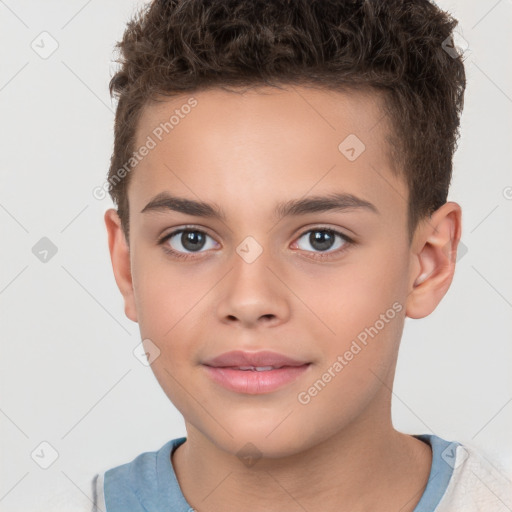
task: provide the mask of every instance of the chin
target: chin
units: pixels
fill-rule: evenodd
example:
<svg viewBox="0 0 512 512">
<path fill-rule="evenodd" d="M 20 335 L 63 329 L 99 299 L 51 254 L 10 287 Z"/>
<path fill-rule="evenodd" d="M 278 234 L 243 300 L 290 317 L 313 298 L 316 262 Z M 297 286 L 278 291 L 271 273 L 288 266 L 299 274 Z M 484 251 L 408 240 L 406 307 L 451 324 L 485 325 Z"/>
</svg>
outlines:
<svg viewBox="0 0 512 512">
<path fill-rule="evenodd" d="M 203 425 L 200 429 L 203 433 L 216 447 L 241 459 L 243 463 L 245 458 L 256 460 L 263 458 L 272 459 L 284 458 L 296 455 L 314 446 L 323 440 L 321 432 L 312 424 L 305 419 L 298 423 L 297 418 L 293 418 L 297 411 L 293 411 L 287 419 L 285 414 L 280 414 L 278 422 L 265 417 L 260 410 L 257 421 L 252 421 L 242 415 L 235 418 L 231 415 L 224 415 L 226 430 L 216 424 Z"/>
</svg>

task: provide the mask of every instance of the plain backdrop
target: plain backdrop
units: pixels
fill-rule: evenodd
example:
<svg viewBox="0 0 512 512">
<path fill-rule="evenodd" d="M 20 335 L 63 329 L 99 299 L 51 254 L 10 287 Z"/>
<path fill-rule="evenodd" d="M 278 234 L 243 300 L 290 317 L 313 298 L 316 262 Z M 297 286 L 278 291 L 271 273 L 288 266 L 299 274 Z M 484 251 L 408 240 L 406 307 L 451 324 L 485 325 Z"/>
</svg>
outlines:
<svg viewBox="0 0 512 512">
<path fill-rule="evenodd" d="M 26 511 L 58 490 L 89 493 L 89 482 L 95 473 L 129 461 L 141 452 L 158 449 L 169 439 L 185 435 L 183 419 L 161 390 L 149 368 L 141 364 L 132 352 L 140 341 L 138 326 L 124 317 L 123 304 L 112 273 L 103 215 L 112 202 L 93 198 L 92 189 L 104 183 L 112 150 L 115 103 L 110 100 L 107 85 L 114 69 L 113 48 L 140 1 L 114 0 L 28 1 L 1 0 L 0 5 L 0 165 L 2 176 L 0 195 L 1 252 L 0 279 L 1 348 L 0 415 L 0 511 Z M 463 246 L 452 287 L 436 311 L 426 319 L 406 321 L 394 390 L 393 415 L 396 428 L 409 433 L 434 433 L 444 438 L 475 444 L 484 454 L 512 475 L 512 367 L 512 177 L 511 173 L 512 79 L 508 50 L 512 45 L 512 2 L 508 0 L 445 0 L 438 2 L 459 20 L 460 45 L 466 45 L 468 87 L 450 197 L 463 207 Z M 46 469 L 40 467 L 58 458 Z"/>
</svg>

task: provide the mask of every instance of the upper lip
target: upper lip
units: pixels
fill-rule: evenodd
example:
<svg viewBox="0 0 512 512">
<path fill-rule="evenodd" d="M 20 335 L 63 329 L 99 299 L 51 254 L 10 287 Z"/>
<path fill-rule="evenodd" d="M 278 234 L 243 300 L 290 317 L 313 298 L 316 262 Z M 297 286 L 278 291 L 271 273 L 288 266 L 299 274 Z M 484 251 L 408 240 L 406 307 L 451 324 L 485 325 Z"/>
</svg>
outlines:
<svg viewBox="0 0 512 512">
<path fill-rule="evenodd" d="M 208 366 L 215 367 L 243 367 L 247 366 L 256 367 L 263 367 L 270 366 L 278 368 L 285 366 L 301 366 L 309 362 L 294 359 L 285 355 L 270 351 L 248 352 L 246 351 L 236 350 L 221 354 L 203 363 Z"/>
</svg>

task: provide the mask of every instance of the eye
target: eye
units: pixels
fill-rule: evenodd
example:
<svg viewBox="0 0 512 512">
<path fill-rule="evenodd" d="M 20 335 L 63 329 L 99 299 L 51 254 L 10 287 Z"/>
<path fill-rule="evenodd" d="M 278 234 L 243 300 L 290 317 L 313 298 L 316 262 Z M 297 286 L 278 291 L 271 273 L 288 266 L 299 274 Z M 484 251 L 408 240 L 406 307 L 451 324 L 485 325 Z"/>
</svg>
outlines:
<svg viewBox="0 0 512 512">
<path fill-rule="evenodd" d="M 354 242 L 349 237 L 335 230 L 328 228 L 315 228 L 303 233 L 294 245 L 300 249 L 310 252 L 314 252 L 319 251 L 320 255 L 316 252 L 317 256 L 324 257 L 322 253 L 330 255 L 333 253 L 340 253 L 350 246 Z M 312 247 L 312 250 L 308 247 Z"/>
<path fill-rule="evenodd" d="M 164 251 L 174 257 L 182 259 L 193 257 L 194 253 L 199 253 L 204 252 L 209 249 L 216 248 L 220 246 L 212 237 L 202 230 L 190 227 L 191 228 L 181 228 L 170 233 L 161 238 L 158 243 L 163 246 Z M 333 254 L 340 253 L 346 249 L 355 242 L 347 236 L 333 229 L 322 227 L 309 230 L 302 234 L 293 245 L 302 250 L 309 252 L 313 252 L 315 258 L 326 258 Z M 308 248 L 308 244 L 312 249 Z"/>
<path fill-rule="evenodd" d="M 209 249 L 217 247 L 219 244 L 212 239 L 208 234 L 201 230 L 189 228 L 182 228 L 164 236 L 163 238 L 159 240 L 159 244 L 163 245 L 165 251 L 179 257 L 187 258 L 189 254 L 200 252 L 203 249 Z"/>
</svg>

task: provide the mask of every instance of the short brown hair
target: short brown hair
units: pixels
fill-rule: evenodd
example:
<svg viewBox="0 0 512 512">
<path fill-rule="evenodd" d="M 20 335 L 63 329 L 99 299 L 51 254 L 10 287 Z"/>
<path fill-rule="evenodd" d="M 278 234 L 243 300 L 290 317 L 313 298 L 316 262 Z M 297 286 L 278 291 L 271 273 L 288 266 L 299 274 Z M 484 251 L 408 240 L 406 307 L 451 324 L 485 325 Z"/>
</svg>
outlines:
<svg viewBox="0 0 512 512">
<path fill-rule="evenodd" d="M 383 94 L 392 129 L 391 154 L 409 189 L 408 221 L 410 234 L 420 219 L 430 214 L 446 202 L 451 179 L 453 154 L 455 150 L 466 82 L 462 56 L 446 50 L 457 21 L 428 0 L 155 0 L 140 9 L 128 23 L 122 39 L 116 46 L 120 53 L 119 68 L 110 81 L 110 94 L 118 99 L 114 131 L 114 147 L 108 175 L 109 192 L 117 208 L 126 237 L 129 233 L 129 215 L 127 191 L 130 173 L 120 180 L 116 173 L 127 165 L 134 151 L 137 125 L 144 107 L 158 95 L 171 96 L 213 87 L 230 87 L 285 84 L 314 86 L 335 90 L 369 88 Z"/>
</svg>

